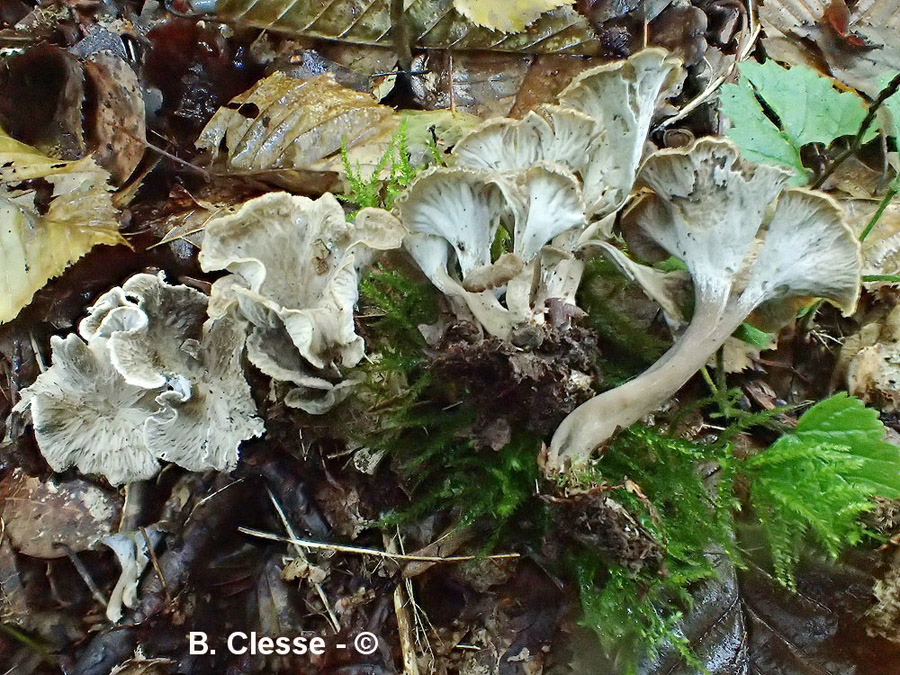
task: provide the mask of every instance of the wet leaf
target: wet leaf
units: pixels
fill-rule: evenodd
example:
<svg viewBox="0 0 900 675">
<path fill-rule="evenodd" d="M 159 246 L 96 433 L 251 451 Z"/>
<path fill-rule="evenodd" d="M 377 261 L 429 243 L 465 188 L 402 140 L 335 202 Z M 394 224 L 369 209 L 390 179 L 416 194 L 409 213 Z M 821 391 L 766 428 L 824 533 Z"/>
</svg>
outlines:
<svg viewBox="0 0 900 675">
<path fill-rule="evenodd" d="M 509 33 L 522 31 L 542 14 L 547 11 L 563 6 L 573 4 L 572 0 L 508 0 L 502 3 L 498 3 L 493 0 L 454 0 L 453 5 L 456 10 L 476 25 L 491 29 Z"/>
<path fill-rule="evenodd" d="M 45 481 L 26 475 L 19 469 L 0 482 L 0 496 L 3 506 L 3 520 L 6 526 L 6 533 L 16 550 L 26 555 L 42 558 L 56 558 L 65 556 L 64 550 L 55 544 L 64 544 L 76 552 L 94 548 L 99 539 L 111 533 L 119 517 L 122 503 L 118 494 L 101 488 L 93 483 L 80 479 L 61 481 L 52 478 Z"/>
<path fill-rule="evenodd" d="M 200 135 L 197 145 L 216 154 L 223 143 L 226 150 L 229 169 L 233 171 L 262 171 L 291 168 L 343 172 L 341 153 L 342 142 L 346 147 L 350 167 L 374 168 L 378 164 L 399 128 L 403 117 L 387 106 L 381 105 L 370 94 L 343 87 L 329 74 L 311 79 L 296 79 L 277 71 L 218 110 Z M 431 112 L 411 111 L 407 115 L 407 143 L 413 164 L 424 163 L 431 156 L 427 146 L 433 139 L 441 149 L 455 142 L 465 131 L 474 127 L 478 119 L 466 114 L 440 110 Z"/>
<path fill-rule="evenodd" d="M 115 245 L 125 243 L 119 234 L 117 216 L 109 193 L 108 174 L 89 158 L 68 162 L 60 161 L 42 154 L 33 148 L 14 140 L 0 129 L 0 270 L 5 271 L 0 280 L 0 323 L 12 320 L 48 280 L 59 275 L 72 263 L 98 244 Z"/>
<path fill-rule="evenodd" d="M 132 173 L 142 158 L 145 148 L 145 106 L 137 76 L 125 61 L 106 52 L 100 52 L 84 64 L 85 74 L 93 90 L 95 104 L 84 118 L 98 163 L 110 172 L 112 180 L 117 184 L 122 184 Z"/>
<path fill-rule="evenodd" d="M 494 50 L 511 52 L 593 54 L 600 52 L 600 44 L 587 19 L 570 7 L 559 7 L 568 3 L 558 0 L 518 0 L 518 4 L 468 0 L 464 3 L 475 17 L 493 24 L 516 27 L 538 7 L 558 7 L 541 15 L 524 30 L 509 34 L 475 25 L 453 7 L 459 0 L 413 0 L 405 3 L 404 20 L 416 46 L 424 49 Z M 313 3 L 297 0 L 276 5 L 252 0 L 221 0 L 215 4 L 215 14 L 218 18 L 254 27 L 283 32 L 298 36 L 315 37 L 369 45 L 391 46 L 393 42 L 391 15 L 391 0 L 374 0 L 363 7 L 355 0 L 329 0 Z M 511 6 L 517 10 L 491 16 L 480 7 L 488 5 L 494 8 Z M 202 4 L 194 0 L 195 7 Z"/>
</svg>

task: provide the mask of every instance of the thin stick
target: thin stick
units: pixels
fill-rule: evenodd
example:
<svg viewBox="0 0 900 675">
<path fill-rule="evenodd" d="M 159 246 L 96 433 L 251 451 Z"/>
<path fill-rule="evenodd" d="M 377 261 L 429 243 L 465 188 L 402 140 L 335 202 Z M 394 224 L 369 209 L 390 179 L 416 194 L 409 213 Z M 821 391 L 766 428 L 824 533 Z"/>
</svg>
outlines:
<svg viewBox="0 0 900 675">
<path fill-rule="evenodd" d="M 159 579 L 168 603 L 172 603 L 172 598 L 169 592 L 166 580 L 158 561 L 154 547 L 144 527 L 140 527 L 140 531 L 148 550 L 148 555 L 155 573 Z"/>
<path fill-rule="evenodd" d="M 331 544 L 285 537 L 249 528 L 239 527 L 238 531 L 248 535 L 264 539 L 283 542 L 315 550 L 329 550 L 344 553 L 375 556 L 383 559 L 437 563 L 462 562 L 480 559 L 480 556 L 450 556 L 446 557 L 402 554 L 392 554 L 382 550 L 359 547 Z M 508 553 L 483 556 L 484 559 L 513 559 L 521 557 L 519 553 Z"/>
<path fill-rule="evenodd" d="M 892 78 L 885 88 L 881 90 L 869 109 L 850 145 L 833 161 L 810 187 L 814 189 L 820 188 L 842 163 L 857 152 L 861 147 L 863 138 L 874 120 L 875 116 L 885 100 L 895 94 L 900 88 L 900 72 Z"/>
<path fill-rule="evenodd" d="M 405 587 L 407 580 L 401 579 L 393 592 L 393 602 L 398 629 L 398 633 L 400 641 L 404 675 L 419 675 L 419 671 L 416 652 L 413 637 L 413 625 L 411 621 L 408 606 L 408 598 Z M 397 553 L 398 549 L 395 539 L 384 533 L 383 540 L 386 551 L 393 554 Z"/>
<path fill-rule="evenodd" d="M 89 572 L 73 550 L 68 545 L 58 542 L 53 545 L 54 547 L 62 549 L 70 560 L 81 578 L 89 589 L 94 599 L 105 608 L 108 606 L 108 602 L 97 586 Z"/>
<path fill-rule="evenodd" d="M 339 633 L 341 629 L 339 622 L 331 607 L 323 588 L 319 582 L 313 582 L 314 587 L 323 603 L 330 622 L 335 633 Z M 283 525 L 291 540 L 296 540 L 296 535 L 280 504 L 271 490 L 267 488 L 268 495 Z M 293 545 L 297 553 L 298 557 L 303 563 L 308 564 L 308 561 L 304 551 L 299 545 L 290 541 Z M 242 531 L 243 527 L 238 529 Z"/>
</svg>

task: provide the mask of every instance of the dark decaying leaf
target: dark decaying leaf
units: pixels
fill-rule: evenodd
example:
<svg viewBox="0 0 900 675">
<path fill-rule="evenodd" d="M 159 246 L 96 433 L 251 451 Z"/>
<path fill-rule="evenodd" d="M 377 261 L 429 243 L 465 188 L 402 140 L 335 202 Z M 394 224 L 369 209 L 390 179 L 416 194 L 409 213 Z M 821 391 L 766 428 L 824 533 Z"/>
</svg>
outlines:
<svg viewBox="0 0 900 675">
<path fill-rule="evenodd" d="M 703 583 L 693 594 L 695 604 L 684 620 L 682 628 L 694 651 L 711 675 L 751 674 L 755 675 L 838 674 L 893 675 L 900 649 L 887 641 L 866 636 L 863 615 L 872 603 L 870 564 L 863 555 L 856 555 L 855 564 L 835 565 L 816 560 L 807 560 L 798 576 L 798 593 L 787 593 L 753 563 L 746 569 L 737 571 L 723 555 L 718 566 L 720 578 Z M 657 660 L 642 667 L 642 675 L 692 675 L 697 670 L 687 666 L 675 650 L 664 650 Z"/>
<path fill-rule="evenodd" d="M 145 107 L 138 79 L 131 67 L 123 59 L 102 52 L 93 55 L 84 65 L 89 94 L 88 103 L 85 107 L 85 124 L 92 143 L 98 164 L 109 171 L 114 184 L 122 184 L 131 175 L 143 156 L 145 147 Z"/>
<path fill-rule="evenodd" d="M 841 0 L 768 0 L 760 6 L 759 17 L 767 37 L 764 44 L 771 58 L 803 63 L 804 58 L 814 62 L 821 54 L 832 75 L 874 98 L 882 87 L 879 80 L 884 74 L 900 71 L 900 15 L 896 0 L 866 0 L 846 4 Z M 804 52 L 811 44 L 817 52 L 810 57 Z"/>
<path fill-rule="evenodd" d="M 601 46 L 587 19 L 568 6 L 547 12 L 521 32 L 509 34 L 475 26 L 454 9 L 452 0 L 413 0 L 406 3 L 404 18 L 408 27 L 408 32 L 417 47 L 429 49 L 482 50 L 534 53 L 565 53 L 586 55 L 598 53 Z M 302 36 L 381 46 L 392 44 L 391 0 L 331 0 L 323 3 L 294 0 L 287 2 L 257 2 L 253 0 L 220 0 L 214 5 L 217 18 L 243 25 Z"/>
<path fill-rule="evenodd" d="M 101 537 L 111 533 L 118 519 L 122 502 L 118 494 L 83 479 L 58 480 L 49 478 L 46 482 L 17 470 L 7 475 L 0 484 L 0 498 L 3 504 L 3 520 L 6 525 L 5 533 L 19 552 L 39 558 L 56 558 L 65 556 L 65 550 L 57 544 L 64 544 L 74 551 L 81 551 L 92 548 Z"/>
</svg>

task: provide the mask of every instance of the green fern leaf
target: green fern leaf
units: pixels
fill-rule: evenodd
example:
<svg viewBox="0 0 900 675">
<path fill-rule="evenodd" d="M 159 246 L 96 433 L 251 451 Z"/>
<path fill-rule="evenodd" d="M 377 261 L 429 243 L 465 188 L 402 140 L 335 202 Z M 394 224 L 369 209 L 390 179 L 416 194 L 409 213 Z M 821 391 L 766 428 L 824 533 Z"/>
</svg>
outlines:
<svg viewBox="0 0 900 675">
<path fill-rule="evenodd" d="M 783 436 L 765 451 L 745 461 L 742 468 L 750 482 L 750 497 L 767 537 L 777 578 L 790 588 L 794 585 L 793 570 L 797 563 L 802 542 L 807 535 L 814 537 L 828 554 L 836 557 L 844 548 L 857 544 L 865 534 L 858 516 L 871 508 L 871 497 L 876 495 L 892 498 L 900 497 L 900 447 L 884 441 L 884 429 L 876 411 L 865 407 L 861 401 L 842 393 L 825 400 L 814 406 L 801 417 L 794 431 Z"/>
</svg>

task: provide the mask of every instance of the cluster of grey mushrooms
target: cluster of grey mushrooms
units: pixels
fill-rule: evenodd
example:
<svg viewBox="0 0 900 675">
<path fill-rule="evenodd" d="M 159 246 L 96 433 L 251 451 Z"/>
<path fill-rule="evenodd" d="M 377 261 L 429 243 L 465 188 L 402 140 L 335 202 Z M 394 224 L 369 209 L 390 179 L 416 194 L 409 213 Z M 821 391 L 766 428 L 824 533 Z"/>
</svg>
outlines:
<svg viewBox="0 0 900 675">
<path fill-rule="evenodd" d="M 582 404 L 563 421 L 552 438 L 544 470 L 557 474 L 583 467 L 612 436 L 665 404 L 715 353 L 752 312 L 772 326 L 792 318 L 796 298 L 822 298 L 851 313 L 860 287 L 860 246 L 836 202 L 824 193 L 788 186 L 791 175 L 780 168 L 744 163 L 730 141 L 702 138 L 683 148 L 646 151 L 649 129 L 665 100 L 680 89 L 682 65 L 661 49 L 646 49 L 625 60 L 584 71 L 562 92 L 557 105 L 545 105 L 520 119 L 493 119 L 484 123 L 457 143 L 445 166 L 424 170 L 398 200 L 393 212 L 364 208 L 351 223 L 331 193 L 314 200 L 282 193 L 267 194 L 207 223 L 199 259 L 204 270 L 229 272 L 214 283 L 209 295 L 141 273 L 98 299 L 75 334 L 53 340 L 53 363 L 25 393 L 19 409 L 30 409 L 40 449 L 55 471 L 73 466 L 118 484 L 151 477 L 164 459 L 194 471 L 233 468 L 241 442 L 264 433 L 242 371 L 242 355 L 279 385 L 287 405 L 322 414 L 345 398 L 360 380 L 355 368 L 365 356 L 365 347 L 353 324 L 360 275 L 385 251 L 402 248 L 446 299 L 457 319 L 471 322 L 491 336 L 517 344 L 522 334 L 546 326 L 551 313 L 574 316 L 585 253 L 600 250 L 660 305 L 675 335 L 675 345 L 643 374 Z M 661 271 L 649 263 L 672 256 L 684 262 L 693 288 L 693 312 L 688 320 L 674 292 L 685 276 Z M 492 260 L 491 247 L 500 226 L 510 233 L 513 250 Z"/>
</svg>

